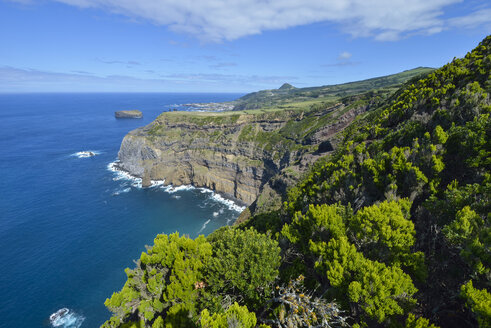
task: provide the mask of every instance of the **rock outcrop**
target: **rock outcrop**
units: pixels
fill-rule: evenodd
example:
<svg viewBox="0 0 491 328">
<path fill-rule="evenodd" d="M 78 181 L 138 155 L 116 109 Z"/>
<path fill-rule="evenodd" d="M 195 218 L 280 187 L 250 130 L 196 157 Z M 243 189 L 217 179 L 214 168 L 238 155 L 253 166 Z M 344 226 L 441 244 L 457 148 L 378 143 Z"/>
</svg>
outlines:
<svg viewBox="0 0 491 328">
<path fill-rule="evenodd" d="M 119 167 L 136 176 L 142 177 L 144 181 L 165 179 L 166 184 L 179 185 L 190 184 L 200 187 L 206 187 L 221 192 L 250 204 L 255 200 L 262 185 L 283 167 L 289 164 L 301 145 L 297 145 L 287 140 L 281 140 L 276 144 L 271 143 L 267 138 L 269 134 L 284 127 L 291 114 L 272 117 L 265 115 L 232 114 L 168 112 L 161 115 L 148 126 L 130 132 L 123 140 L 118 156 L 120 161 Z M 286 146 L 283 141 L 288 141 Z"/>
<path fill-rule="evenodd" d="M 118 118 L 142 118 L 143 116 L 142 112 L 138 110 L 124 110 L 122 111 L 116 111 L 115 113 L 115 117 Z"/>
<path fill-rule="evenodd" d="M 341 104 L 315 110 L 295 110 L 209 113 L 185 112 L 167 112 L 160 115 L 155 121 L 148 125 L 130 132 L 123 140 L 118 156 L 120 168 L 134 175 L 142 178 L 143 185 L 148 186 L 151 180 L 165 180 L 165 184 L 180 185 L 191 184 L 198 187 L 206 187 L 240 200 L 249 205 L 253 203 L 270 179 L 295 163 L 302 169 L 307 169 L 311 162 L 324 154 L 319 154 L 319 145 L 324 142 L 334 146 L 333 136 L 348 124 L 360 111 Z M 333 149 L 322 146 L 324 153 Z M 345 124 L 335 124 L 340 118 Z"/>
</svg>

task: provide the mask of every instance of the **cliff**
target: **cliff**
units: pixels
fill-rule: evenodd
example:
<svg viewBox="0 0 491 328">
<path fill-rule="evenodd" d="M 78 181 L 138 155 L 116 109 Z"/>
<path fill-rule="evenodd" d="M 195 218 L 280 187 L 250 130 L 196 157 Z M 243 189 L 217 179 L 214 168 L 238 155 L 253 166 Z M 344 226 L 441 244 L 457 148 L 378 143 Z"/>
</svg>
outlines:
<svg viewBox="0 0 491 328">
<path fill-rule="evenodd" d="M 283 93 L 280 99 L 275 96 L 267 96 L 268 105 L 256 96 L 269 91 L 262 91 L 244 96 L 237 101 L 247 103 L 246 108 L 260 104 L 261 109 L 217 112 L 167 112 L 162 114 L 152 123 L 129 133 L 124 139 L 119 152 L 120 168 L 143 179 L 143 186 L 150 186 L 150 180 L 165 180 L 167 184 L 178 185 L 189 184 L 200 187 L 206 187 L 253 205 L 250 209 L 254 212 L 258 209 L 279 206 L 288 185 L 292 185 L 315 160 L 334 150 L 339 138 L 338 134 L 360 114 L 387 98 L 394 90 L 395 84 L 431 70 L 421 68 L 385 77 L 329 87 L 296 89 L 287 85 L 281 88 Z M 332 90 L 342 91 L 348 94 L 359 93 L 344 98 L 334 95 Z"/>
<path fill-rule="evenodd" d="M 249 205 L 254 202 L 262 189 L 269 180 L 286 168 L 294 165 L 297 171 L 307 167 L 312 159 L 321 153 L 333 149 L 325 146 L 326 142 L 335 144 L 335 135 L 350 123 L 355 116 L 365 111 L 366 106 L 357 101 L 350 104 L 339 103 L 304 109 L 210 113 L 186 112 L 165 112 L 149 125 L 130 132 L 123 140 L 118 156 L 120 161 L 119 167 L 143 179 L 144 185 L 149 185 L 150 180 L 160 180 L 165 179 L 166 183 L 177 186 L 185 184 L 209 188 L 240 200 Z"/>
<path fill-rule="evenodd" d="M 273 117 L 269 115 L 252 115 L 248 114 L 226 115 L 203 113 L 168 112 L 161 115 L 150 125 L 130 132 L 123 140 L 119 154 L 120 167 L 147 181 L 165 179 L 166 183 L 174 185 L 190 184 L 201 187 L 206 187 L 221 192 L 250 204 L 254 201 L 262 184 L 277 172 L 301 151 L 301 146 L 289 141 L 287 147 L 281 142 L 276 145 L 270 144 L 267 139 L 262 140 L 261 137 L 284 127 L 290 114 Z"/>
</svg>

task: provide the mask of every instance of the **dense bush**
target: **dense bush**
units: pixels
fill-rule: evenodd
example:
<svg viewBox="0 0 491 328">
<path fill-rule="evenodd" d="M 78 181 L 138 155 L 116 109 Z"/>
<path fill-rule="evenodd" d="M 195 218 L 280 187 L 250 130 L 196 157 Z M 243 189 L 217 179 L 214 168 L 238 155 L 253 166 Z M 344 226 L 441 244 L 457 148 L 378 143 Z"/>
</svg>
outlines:
<svg viewBox="0 0 491 328">
<path fill-rule="evenodd" d="M 166 327 L 188 327 L 193 325 L 191 318 L 197 315 L 196 304 L 199 294 L 199 289 L 195 288 L 196 284 L 203 279 L 202 269 L 208 262 L 212 253 L 212 247 L 202 235 L 194 240 L 174 234 L 170 235 L 158 235 L 154 242 L 154 246 L 150 247 L 147 252 L 142 254 L 135 270 L 126 269 L 128 279 L 121 291 L 113 294 L 111 298 L 106 301 L 105 305 L 114 313 L 113 317 L 103 326 L 108 327 L 119 327 L 122 323 L 134 321 L 139 323 L 143 327 L 164 327 L 162 316 L 165 316 Z"/>
<path fill-rule="evenodd" d="M 273 283 L 278 275 L 281 258 L 278 243 L 267 236 L 259 233 L 252 229 L 243 230 L 227 228 L 222 228 L 211 235 L 209 239 L 213 246 L 213 255 L 207 267 L 206 279 L 209 291 L 221 299 L 228 296 L 232 300 L 239 300 L 253 309 L 261 304 L 263 299 L 271 293 Z"/>
</svg>

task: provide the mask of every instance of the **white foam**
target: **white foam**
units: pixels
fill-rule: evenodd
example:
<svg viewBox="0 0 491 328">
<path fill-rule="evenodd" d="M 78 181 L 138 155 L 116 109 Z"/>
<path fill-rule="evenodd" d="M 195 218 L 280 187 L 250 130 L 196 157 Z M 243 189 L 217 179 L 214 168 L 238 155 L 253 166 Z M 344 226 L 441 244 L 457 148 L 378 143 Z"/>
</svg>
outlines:
<svg viewBox="0 0 491 328">
<path fill-rule="evenodd" d="M 165 179 L 163 180 L 151 180 L 151 184 L 150 187 L 159 187 L 164 185 L 165 183 Z"/>
<path fill-rule="evenodd" d="M 129 188 L 122 189 L 117 191 L 112 194 L 114 196 L 116 196 L 122 193 L 126 193 L 130 191 L 131 191 L 131 187 L 127 187 Z"/>
<path fill-rule="evenodd" d="M 194 186 L 190 185 L 183 185 L 176 187 L 171 186 L 173 185 L 168 185 L 166 186 L 162 186 L 162 189 L 167 192 L 170 193 L 174 193 L 180 191 L 185 191 L 197 189 Z"/>
<path fill-rule="evenodd" d="M 165 185 L 165 180 L 151 180 L 151 187 L 159 187 L 164 191 L 171 194 L 181 191 L 198 190 L 202 193 L 209 193 L 210 197 L 213 201 L 218 202 L 228 207 L 229 209 L 240 213 L 247 207 L 241 206 L 237 204 L 232 200 L 226 199 L 219 194 L 210 189 L 204 188 L 197 188 L 191 185 L 183 185 L 175 187 L 172 185 Z M 116 176 L 112 179 L 115 181 L 122 180 L 127 180 L 131 182 L 131 186 L 138 188 L 142 188 L 142 179 L 133 176 L 127 172 L 120 169 L 117 166 L 118 161 L 114 161 L 116 162 L 109 163 L 107 167 L 109 171 L 113 172 Z M 220 214 L 224 213 L 222 208 L 222 210 L 220 210 Z"/>
<path fill-rule="evenodd" d="M 197 188 L 199 189 L 201 193 L 207 193 L 211 194 L 210 197 L 212 200 L 223 204 L 225 205 L 231 210 L 239 212 L 242 212 L 247 207 L 237 205 L 233 200 L 226 199 L 219 194 L 215 192 L 212 190 L 205 188 Z M 223 214 L 223 209 L 219 209 L 219 214 Z"/>
<path fill-rule="evenodd" d="M 57 311 L 50 316 L 50 322 L 53 327 L 70 328 L 79 328 L 82 324 L 85 319 L 85 317 L 70 310 L 64 308 Z M 65 314 L 59 314 L 61 310 L 66 310 Z"/>
<path fill-rule="evenodd" d="M 245 206 L 241 206 L 237 205 L 234 201 L 227 199 L 224 198 L 220 195 L 216 193 L 213 193 L 211 196 L 212 199 L 225 205 L 231 210 L 235 211 L 240 212 L 244 211 L 246 208 Z"/>
<path fill-rule="evenodd" d="M 95 156 L 100 154 L 100 152 L 99 151 L 87 150 L 86 151 L 82 151 L 71 154 L 70 156 L 81 158 L 87 158 Z"/>
<path fill-rule="evenodd" d="M 131 186 L 135 187 L 136 188 L 141 188 L 142 186 L 142 179 L 140 178 L 135 177 L 127 172 L 122 170 L 117 167 L 117 163 L 120 161 L 114 161 L 116 162 L 112 162 L 107 165 L 107 169 L 115 174 L 115 177 L 111 180 L 116 181 L 125 180 L 129 182 L 130 182 Z"/>
<path fill-rule="evenodd" d="M 219 215 L 219 212 L 213 212 L 213 216 L 216 217 Z"/>
<path fill-rule="evenodd" d="M 206 227 L 207 225 L 211 220 L 209 219 L 203 224 L 202 228 L 197 232 L 199 233 L 203 231 Z"/>
<path fill-rule="evenodd" d="M 173 195 L 172 198 L 176 199 L 180 199 L 182 197 L 178 195 Z"/>
</svg>

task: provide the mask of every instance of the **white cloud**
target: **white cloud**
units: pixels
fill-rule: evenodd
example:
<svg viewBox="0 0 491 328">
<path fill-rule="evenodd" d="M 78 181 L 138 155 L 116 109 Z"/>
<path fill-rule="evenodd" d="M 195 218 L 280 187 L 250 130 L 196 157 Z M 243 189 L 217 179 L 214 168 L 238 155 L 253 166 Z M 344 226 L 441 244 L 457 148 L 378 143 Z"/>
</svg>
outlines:
<svg viewBox="0 0 491 328">
<path fill-rule="evenodd" d="M 488 32 L 491 27 L 491 9 L 482 9 L 474 12 L 470 14 L 460 17 L 453 18 L 448 21 L 451 26 L 465 28 L 475 28 L 481 25 L 486 25 Z"/>
<path fill-rule="evenodd" d="M 352 54 L 348 52 L 344 51 L 345 52 L 340 53 L 338 57 L 338 60 L 349 60 L 352 56 Z"/>
<path fill-rule="evenodd" d="M 172 30 L 192 34 L 205 41 L 218 42 L 226 40 L 232 40 L 249 35 L 258 34 L 264 31 L 281 29 L 318 22 L 330 22 L 339 23 L 341 29 L 355 37 L 373 37 L 379 40 L 395 40 L 409 33 L 419 33 L 430 34 L 442 28 L 446 24 L 442 17 L 444 7 L 463 0 L 459 0 L 351 0 L 198 0 L 51 0 L 84 8 L 99 8 L 136 19 L 149 21 L 155 24 L 167 26 Z"/>
<path fill-rule="evenodd" d="M 236 74 L 162 74 L 155 78 L 142 78 L 130 76 L 118 75 L 99 76 L 83 71 L 73 71 L 69 73 L 46 71 L 5 66 L 0 66 L 0 92 L 20 92 L 47 91 L 51 92 L 70 91 L 96 92 L 103 91 L 157 92 L 178 91 L 215 91 L 225 92 L 263 89 L 275 87 L 287 80 L 296 80 L 299 78 L 292 76 L 240 75 Z"/>
</svg>

